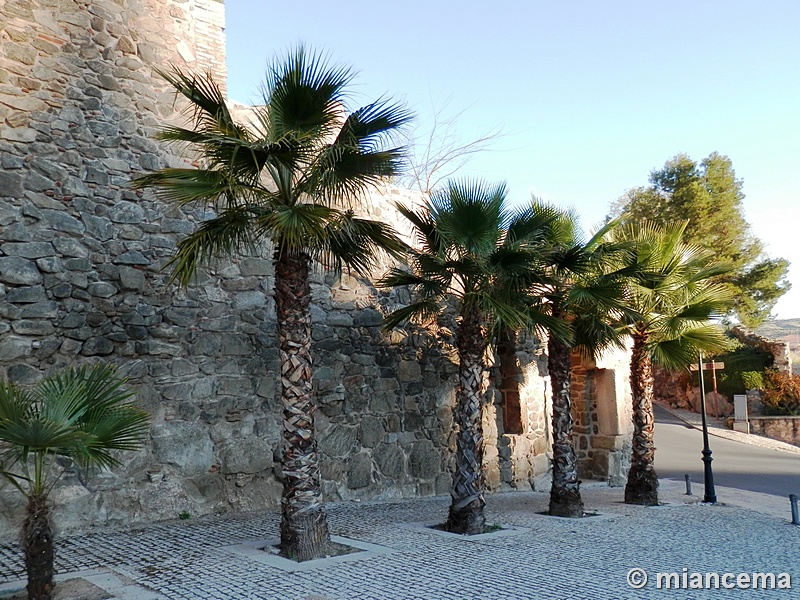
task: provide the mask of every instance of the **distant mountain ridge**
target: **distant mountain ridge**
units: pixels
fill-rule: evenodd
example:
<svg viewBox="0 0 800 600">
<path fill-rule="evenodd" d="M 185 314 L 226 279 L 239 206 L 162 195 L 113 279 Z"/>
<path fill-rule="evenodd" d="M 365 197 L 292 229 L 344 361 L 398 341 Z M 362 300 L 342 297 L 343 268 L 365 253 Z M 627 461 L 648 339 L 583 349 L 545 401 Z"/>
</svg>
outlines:
<svg viewBox="0 0 800 600">
<path fill-rule="evenodd" d="M 792 319 L 778 319 L 767 322 L 758 327 L 755 331 L 758 335 L 772 339 L 782 339 L 788 337 L 793 338 L 789 340 L 793 344 L 800 343 L 800 318 Z"/>
</svg>

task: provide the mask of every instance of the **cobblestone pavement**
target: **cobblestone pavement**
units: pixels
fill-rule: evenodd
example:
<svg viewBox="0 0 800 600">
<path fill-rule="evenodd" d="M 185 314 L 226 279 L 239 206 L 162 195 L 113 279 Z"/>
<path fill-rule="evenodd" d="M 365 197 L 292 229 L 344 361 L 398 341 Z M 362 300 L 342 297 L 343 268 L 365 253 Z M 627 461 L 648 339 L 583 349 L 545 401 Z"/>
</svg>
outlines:
<svg viewBox="0 0 800 600">
<path fill-rule="evenodd" d="M 410 523 L 443 521 L 449 500 L 441 497 L 386 503 L 345 503 L 328 505 L 332 534 L 367 543 L 367 551 L 302 565 L 302 570 L 286 570 L 253 542 L 278 536 L 278 513 L 214 517 L 156 524 L 146 528 L 66 537 L 57 543 L 57 570 L 61 577 L 85 576 L 120 600 L 207 599 L 354 600 L 358 599 L 461 600 L 683 598 L 800 598 L 799 528 L 788 523 L 788 505 L 785 518 L 729 505 L 704 505 L 685 495 L 679 482 L 661 481 L 662 507 L 645 508 L 621 504 L 623 490 L 591 482 L 582 488 L 587 509 L 600 515 L 577 520 L 554 518 L 538 514 L 547 508 L 548 494 L 539 492 L 512 492 L 487 496 L 487 522 L 516 527 L 474 539 L 446 534 Z M 683 574 L 684 567 L 688 573 L 790 573 L 794 590 L 656 589 L 656 572 Z M 23 568 L 17 547 L 0 545 L 0 592 L 22 586 Z M 630 588 L 625 580 L 630 569 L 639 567 L 648 573 L 651 581 L 641 591 Z"/>
</svg>

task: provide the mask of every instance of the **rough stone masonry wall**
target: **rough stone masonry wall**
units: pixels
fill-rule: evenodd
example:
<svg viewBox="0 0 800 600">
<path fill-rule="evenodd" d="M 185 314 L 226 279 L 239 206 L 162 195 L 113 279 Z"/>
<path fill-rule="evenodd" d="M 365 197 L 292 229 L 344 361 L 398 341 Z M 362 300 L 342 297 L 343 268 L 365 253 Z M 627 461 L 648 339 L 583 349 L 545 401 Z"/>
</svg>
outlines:
<svg viewBox="0 0 800 600">
<path fill-rule="evenodd" d="M 781 417 L 751 417 L 748 419 L 753 433 L 782 441 L 796 446 L 800 446 L 800 417 L 792 416 L 783 416 Z"/>
<path fill-rule="evenodd" d="M 118 364 L 153 419 L 150 443 L 139 453 L 122 455 L 123 467 L 87 480 L 71 472 L 53 494 L 59 528 L 171 518 L 185 510 L 194 514 L 275 506 L 279 497 L 280 406 L 275 391 L 278 360 L 275 336 L 271 262 L 263 256 L 243 257 L 206 270 L 186 292 L 169 285 L 161 269 L 179 239 L 206 215 L 201 211 L 185 213 L 156 201 L 152 194 L 133 192 L 127 184 L 137 173 L 187 162 L 153 141 L 154 130 L 167 122 L 184 123 L 173 107 L 173 96 L 153 70 L 172 64 L 191 72 L 211 70 L 218 82 L 224 82 L 223 5 L 212 0 L 4 0 L 0 10 L 0 374 L 26 385 L 57 368 L 100 360 Z M 313 287 L 315 383 L 319 395 L 318 432 L 327 499 L 413 496 L 447 492 L 453 443 L 451 415 L 456 365 L 451 334 L 415 329 L 387 334 L 378 328 L 383 313 L 407 299 L 401 295 L 379 295 L 368 282 L 316 272 Z M 499 474 L 489 482 L 492 488 L 521 485 L 547 472 L 546 444 L 541 441 L 545 386 L 536 365 L 541 348 L 533 341 L 521 350 L 526 374 L 524 402 L 529 430 L 511 439 L 491 423 L 495 404 L 488 406 L 486 422 L 492 436 L 487 453 L 487 472 Z M 0 490 L 0 537 L 15 536 L 22 500 L 6 488 Z M 395 220 L 382 210 L 396 199 L 409 199 L 405 192 L 386 186 L 374 203 L 373 214 Z M 434 333 L 444 338 L 444 347 L 434 341 Z"/>
<path fill-rule="evenodd" d="M 573 400 L 573 441 L 576 451 L 580 476 L 589 479 L 607 480 L 612 487 L 626 484 L 629 467 L 631 438 L 633 429 L 632 414 L 632 403 L 629 379 L 629 364 L 630 356 L 628 352 L 613 349 L 605 352 L 595 360 L 587 359 L 574 352 L 572 356 L 572 377 L 571 392 Z"/>
<path fill-rule="evenodd" d="M 790 347 L 789 343 L 760 336 L 740 326 L 731 327 L 731 333 L 741 342 L 746 345 L 758 348 L 770 354 L 774 357 L 773 367 L 777 370 L 792 374 L 792 365 Z"/>
</svg>

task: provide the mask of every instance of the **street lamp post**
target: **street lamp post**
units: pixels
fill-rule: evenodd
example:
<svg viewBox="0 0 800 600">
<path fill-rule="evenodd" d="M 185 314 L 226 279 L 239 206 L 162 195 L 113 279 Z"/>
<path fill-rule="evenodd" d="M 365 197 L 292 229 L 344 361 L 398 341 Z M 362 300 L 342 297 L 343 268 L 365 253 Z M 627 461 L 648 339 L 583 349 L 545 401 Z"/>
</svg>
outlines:
<svg viewBox="0 0 800 600">
<path fill-rule="evenodd" d="M 702 357 L 702 353 L 699 353 L 698 365 L 700 385 L 700 406 L 701 410 L 703 439 L 704 447 L 702 451 L 704 466 L 704 481 L 705 487 L 704 502 L 709 503 L 717 503 L 713 474 L 711 463 L 712 463 L 711 451 L 709 446 L 707 421 L 705 399 L 705 392 Z"/>
</svg>

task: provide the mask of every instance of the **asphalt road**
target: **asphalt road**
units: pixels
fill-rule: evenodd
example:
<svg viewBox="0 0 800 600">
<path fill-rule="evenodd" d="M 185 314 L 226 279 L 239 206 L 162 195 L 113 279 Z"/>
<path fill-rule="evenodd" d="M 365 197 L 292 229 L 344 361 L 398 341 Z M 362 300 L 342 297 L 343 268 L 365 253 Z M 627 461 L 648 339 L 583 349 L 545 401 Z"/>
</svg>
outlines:
<svg viewBox="0 0 800 600">
<path fill-rule="evenodd" d="M 712 466 L 716 485 L 787 497 L 790 493 L 800 495 L 800 455 L 759 447 L 709 435 L 709 445 L 712 452 Z M 703 441 L 701 432 L 689 426 L 662 408 L 655 406 L 655 441 L 656 445 L 655 466 L 659 478 L 683 480 L 686 473 L 690 474 L 693 494 L 703 495 L 703 466 L 702 457 Z"/>
</svg>

